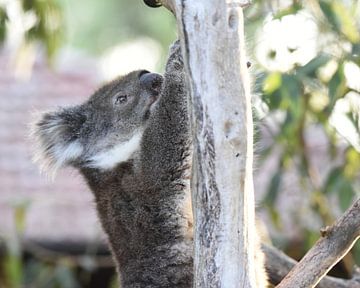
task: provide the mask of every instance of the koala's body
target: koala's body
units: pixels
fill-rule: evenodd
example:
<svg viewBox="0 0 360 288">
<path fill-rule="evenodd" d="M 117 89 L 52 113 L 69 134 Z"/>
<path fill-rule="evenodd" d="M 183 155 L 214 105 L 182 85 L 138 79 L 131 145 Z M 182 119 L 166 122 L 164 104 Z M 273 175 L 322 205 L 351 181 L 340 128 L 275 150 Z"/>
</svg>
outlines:
<svg viewBox="0 0 360 288">
<path fill-rule="evenodd" d="M 44 169 L 49 170 L 68 165 L 78 168 L 84 176 L 95 197 L 98 212 L 103 228 L 108 236 L 112 252 L 116 261 L 122 288 L 151 287 L 191 287 L 193 270 L 192 225 L 190 190 L 190 160 L 191 156 L 187 96 L 185 85 L 182 59 L 179 45 L 173 45 L 164 76 L 146 71 L 135 71 L 102 87 L 82 105 L 44 114 L 42 118 L 35 126 L 34 133 L 38 142 L 37 157 Z"/>
<path fill-rule="evenodd" d="M 80 170 L 94 194 L 99 216 L 104 229 L 109 239 L 111 250 L 116 261 L 122 288 L 165 287 L 173 288 L 177 287 L 190 288 L 193 282 L 193 240 L 190 186 L 191 162 L 191 140 L 188 107 L 188 97 L 182 59 L 179 44 L 175 44 L 170 53 L 164 76 L 146 71 L 135 71 L 104 86 L 92 95 L 88 101 L 81 105 L 45 114 L 35 127 L 35 134 L 38 145 L 38 159 L 45 169 L 50 170 L 66 165 L 74 166 Z M 256 260 L 258 267 L 258 288 L 266 287 L 262 253 L 259 251 Z"/>
</svg>

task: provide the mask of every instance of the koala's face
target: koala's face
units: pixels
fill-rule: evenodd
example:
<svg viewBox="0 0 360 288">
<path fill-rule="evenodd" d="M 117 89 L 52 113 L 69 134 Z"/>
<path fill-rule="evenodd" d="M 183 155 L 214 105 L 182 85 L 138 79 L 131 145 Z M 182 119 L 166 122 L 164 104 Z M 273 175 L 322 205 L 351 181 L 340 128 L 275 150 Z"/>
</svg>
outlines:
<svg viewBox="0 0 360 288">
<path fill-rule="evenodd" d="M 44 114 L 41 120 L 36 124 L 34 133 L 38 142 L 39 159 L 46 168 L 52 167 L 56 168 L 68 164 L 72 164 L 76 166 L 104 169 L 110 169 L 118 164 L 127 160 L 139 149 L 142 135 L 160 93 L 163 80 L 161 75 L 144 71 L 134 71 L 107 84 L 93 94 L 86 102 L 81 105 Z"/>
</svg>

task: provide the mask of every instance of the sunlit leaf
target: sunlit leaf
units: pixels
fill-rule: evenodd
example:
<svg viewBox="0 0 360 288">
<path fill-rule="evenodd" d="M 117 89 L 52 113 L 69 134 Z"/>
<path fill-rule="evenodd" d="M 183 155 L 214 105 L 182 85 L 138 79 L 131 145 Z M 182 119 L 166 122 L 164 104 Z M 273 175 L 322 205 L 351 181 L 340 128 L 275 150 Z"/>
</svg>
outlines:
<svg viewBox="0 0 360 288">
<path fill-rule="evenodd" d="M 40 0 L 23 0 L 23 8 L 25 11 L 30 10 L 35 14 L 38 20 L 35 25 L 26 31 L 25 35 L 26 41 L 39 41 L 43 43 L 46 49 L 50 61 L 60 45 L 63 38 L 63 19 L 60 7 L 59 6 L 56 1 L 50 0 L 46 1 Z"/>
<path fill-rule="evenodd" d="M 288 15 L 295 14 L 303 8 L 302 4 L 298 2 L 297 2 L 292 5 L 291 5 L 285 9 L 282 10 L 278 12 L 273 16 L 275 20 L 276 19 L 280 19 L 285 16 Z"/>
<path fill-rule="evenodd" d="M 12 287 L 17 288 L 17 287 L 21 287 L 23 271 L 22 260 L 20 255 L 10 254 L 8 254 L 5 258 L 4 263 L 5 273 L 7 280 L 10 284 L 11 286 L 8 288 Z"/>
<path fill-rule="evenodd" d="M 357 43 L 360 39 L 359 31 L 356 24 L 356 20 L 350 12 L 350 10 L 345 7 L 344 3 L 341 2 L 343 1 L 332 1 L 332 6 L 339 20 L 341 27 L 340 27 L 342 32 L 347 38 L 350 42 L 355 43 Z"/>
<path fill-rule="evenodd" d="M 277 72 L 272 72 L 274 73 L 270 73 L 266 78 L 263 83 L 263 90 L 266 94 L 270 94 L 274 92 L 275 90 L 279 89 L 282 83 L 282 80 L 281 73 Z"/>
<path fill-rule="evenodd" d="M 346 152 L 346 163 L 344 169 L 344 175 L 349 179 L 350 179 L 357 176 L 356 175 L 360 172 L 360 153 L 355 149 L 353 147 L 349 147 Z"/>
<path fill-rule="evenodd" d="M 272 110 L 278 109 L 281 106 L 282 102 L 281 88 L 282 82 L 282 78 L 281 73 L 277 72 L 274 72 L 267 75 L 263 82 L 262 87 L 263 90 L 262 93 L 264 101 L 268 104 L 269 108 Z"/>
<path fill-rule="evenodd" d="M 356 26 L 356 20 L 349 11 L 344 5 L 341 1 L 335 1 L 321 0 L 319 3 L 322 11 L 331 25 L 333 26 L 336 31 L 342 33 L 350 42 L 355 43 L 359 41 L 360 37 L 359 32 Z"/>
</svg>

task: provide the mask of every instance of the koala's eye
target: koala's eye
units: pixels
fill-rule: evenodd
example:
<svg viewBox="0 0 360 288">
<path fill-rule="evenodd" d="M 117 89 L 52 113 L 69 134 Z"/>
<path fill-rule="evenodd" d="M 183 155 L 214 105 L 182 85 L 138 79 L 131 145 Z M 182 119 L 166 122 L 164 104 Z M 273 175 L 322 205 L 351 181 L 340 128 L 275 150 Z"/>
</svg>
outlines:
<svg viewBox="0 0 360 288">
<path fill-rule="evenodd" d="M 126 95 L 121 95 L 117 96 L 115 100 L 115 104 L 125 104 L 128 100 L 128 96 Z"/>
</svg>

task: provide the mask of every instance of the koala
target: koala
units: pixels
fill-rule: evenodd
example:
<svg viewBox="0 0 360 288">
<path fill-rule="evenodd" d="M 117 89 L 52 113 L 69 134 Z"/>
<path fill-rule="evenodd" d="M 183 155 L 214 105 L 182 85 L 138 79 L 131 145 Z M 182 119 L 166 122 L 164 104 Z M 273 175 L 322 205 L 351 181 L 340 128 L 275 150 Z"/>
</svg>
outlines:
<svg viewBox="0 0 360 288">
<path fill-rule="evenodd" d="M 83 104 L 43 114 L 41 118 L 34 126 L 34 135 L 37 145 L 36 159 L 45 171 L 53 171 L 66 165 L 76 167 L 85 178 L 94 195 L 97 209 L 103 228 L 107 235 L 112 253 L 115 260 L 122 288 L 146 287 L 151 288 L 172 287 L 189 288 L 193 285 L 193 220 L 191 204 L 190 185 L 192 151 L 188 104 L 188 93 L 179 42 L 176 42 L 171 49 L 164 76 L 143 70 L 132 72 L 105 85 L 97 91 Z M 260 250 L 255 259 L 258 266 L 258 287 L 266 287 L 266 278 L 263 269 L 263 256 Z"/>
<path fill-rule="evenodd" d="M 35 158 L 45 171 L 52 171 L 68 165 L 75 167 L 81 172 L 94 195 L 98 214 L 104 230 L 108 236 L 110 247 L 116 262 L 122 288 L 149 287 L 192 287 L 193 270 L 192 223 L 190 185 L 191 138 L 189 133 L 188 104 L 187 90 L 185 84 L 183 66 L 179 44 L 175 44 L 172 48 L 166 67 L 164 76 L 143 70 L 132 72 L 105 85 L 98 90 L 83 104 L 43 114 L 40 120 L 35 124 L 33 134 L 37 143 Z"/>
</svg>

